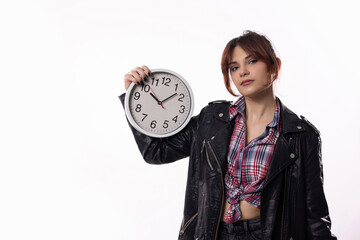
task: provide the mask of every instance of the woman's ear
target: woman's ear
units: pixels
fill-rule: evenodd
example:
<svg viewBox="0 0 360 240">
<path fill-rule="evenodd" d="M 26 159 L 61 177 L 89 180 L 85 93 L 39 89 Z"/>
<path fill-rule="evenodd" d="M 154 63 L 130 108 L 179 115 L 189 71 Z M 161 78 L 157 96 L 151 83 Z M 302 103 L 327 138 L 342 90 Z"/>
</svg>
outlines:
<svg viewBox="0 0 360 240">
<path fill-rule="evenodd" d="M 275 79 L 274 78 L 274 73 L 272 73 L 268 72 L 268 81 L 269 85 L 271 85 Z"/>
</svg>

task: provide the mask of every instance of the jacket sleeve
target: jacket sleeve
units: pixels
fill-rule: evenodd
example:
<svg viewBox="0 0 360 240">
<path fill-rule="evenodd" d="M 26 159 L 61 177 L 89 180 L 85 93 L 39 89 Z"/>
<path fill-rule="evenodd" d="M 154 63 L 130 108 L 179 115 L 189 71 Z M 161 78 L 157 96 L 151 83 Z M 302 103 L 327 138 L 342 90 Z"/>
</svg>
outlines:
<svg viewBox="0 0 360 240">
<path fill-rule="evenodd" d="M 321 143 L 321 139 L 319 134 L 314 134 L 309 141 L 308 146 L 311 146 L 308 152 L 308 155 L 305 162 L 305 170 L 306 192 L 306 196 L 308 232 L 308 239 L 337 239 L 331 232 L 331 220 L 329 214 L 328 207 L 324 192 L 323 185 L 323 167 L 322 162 Z"/>
<path fill-rule="evenodd" d="M 198 116 L 192 117 L 192 118 L 184 129 L 178 133 L 172 136 L 164 138 L 156 138 L 145 135 L 136 130 L 128 121 L 128 124 L 130 127 L 138 147 L 144 159 L 147 163 L 154 164 L 160 164 L 169 163 L 189 156 L 192 142 L 192 129 L 196 127 L 197 121 Z M 119 98 L 124 108 L 125 93 L 121 95 L 120 94 Z"/>
</svg>

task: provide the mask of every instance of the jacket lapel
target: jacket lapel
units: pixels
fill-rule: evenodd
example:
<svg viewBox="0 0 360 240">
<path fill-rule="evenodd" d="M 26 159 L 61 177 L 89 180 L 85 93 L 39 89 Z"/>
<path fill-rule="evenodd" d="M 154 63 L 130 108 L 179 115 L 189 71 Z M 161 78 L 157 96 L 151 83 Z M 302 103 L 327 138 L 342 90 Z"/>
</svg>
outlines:
<svg viewBox="0 0 360 240">
<path fill-rule="evenodd" d="M 278 174 L 294 161 L 298 158 L 298 152 L 292 147 L 290 145 L 288 141 L 289 135 L 298 134 L 305 131 L 306 127 L 304 123 L 300 120 L 298 116 L 284 105 L 279 98 L 280 106 L 280 113 L 281 131 L 278 139 L 276 143 L 267 174 L 264 183 L 264 187 Z M 221 161 L 222 172 L 226 171 L 228 146 L 234 126 L 234 121 L 230 121 L 229 116 L 229 105 L 222 105 L 221 107 L 219 106 L 214 112 L 215 116 L 220 122 L 224 123 L 222 126 L 218 125 L 218 131 L 216 135 L 226 136 L 227 141 L 223 141 L 223 138 L 217 138 L 213 139 L 214 145 L 216 149 L 219 153 L 224 153 L 220 155 Z M 225 149 L 227 151 L 219 151 Z"/>
<path fill-rule="evenodd" d="M 264 187 L 278 174 L 298 158 L 298 154 L 297 149 L 290 146 L 289 141 L 289 136 L 291 133 L 295 137 L 301 132 L 303 132 L 306 128 L 302 122 L 295 113 L 294 113 L 289 109 L 280 101 L 280 110 L 281 126 L 282 126 L 280 134 L 276 144 L 274 150 L 266 177 L 264 183 Z"/>
</svg>

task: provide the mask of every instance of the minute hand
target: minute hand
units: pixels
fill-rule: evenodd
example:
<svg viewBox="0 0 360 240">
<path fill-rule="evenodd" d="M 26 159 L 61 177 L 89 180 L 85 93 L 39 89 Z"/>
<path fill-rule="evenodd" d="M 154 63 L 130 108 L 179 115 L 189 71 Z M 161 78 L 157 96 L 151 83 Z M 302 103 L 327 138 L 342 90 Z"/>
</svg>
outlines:
<svg viewBox="0 0 360 240">
<path fill-rule="evenodd" d="M 173 97 L 177 95 L 177 93 L 175 93 L 165 99 L 159 102 L 161 103 L 161 104 Z"/>
</svg>

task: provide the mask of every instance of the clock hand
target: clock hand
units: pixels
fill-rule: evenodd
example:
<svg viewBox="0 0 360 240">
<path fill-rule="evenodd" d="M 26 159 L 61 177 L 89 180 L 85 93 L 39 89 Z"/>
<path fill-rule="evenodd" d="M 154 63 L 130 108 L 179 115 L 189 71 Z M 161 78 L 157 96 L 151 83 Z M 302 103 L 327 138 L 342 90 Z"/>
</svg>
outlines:
<svg viewBox="0 0 360 240">
<path fill-rule="evenodd" d="M 173 94 L 167 98 L 159 102 L 161 103 L 161 104 L 173 97 L 177 95 L 177 93 L 175 93 Z"/>
<path fill-rule="evenodd" d="M 164 108 L 161 102 L 159 101 L 154 92 L 150 86 L 149 84 L 150 90 L 153 92 L 151 93 L 150 91 L 150 95 L 156 100 L 159 105 L 161 105 L 162 108 L 164 109 Z"/>
<path fill-rule="evenodd" d="M 158 105 L 160 102 L 156 97 L 155 95 L 150 92 L 150 95 L 157 101 Z"/>
</svg>

